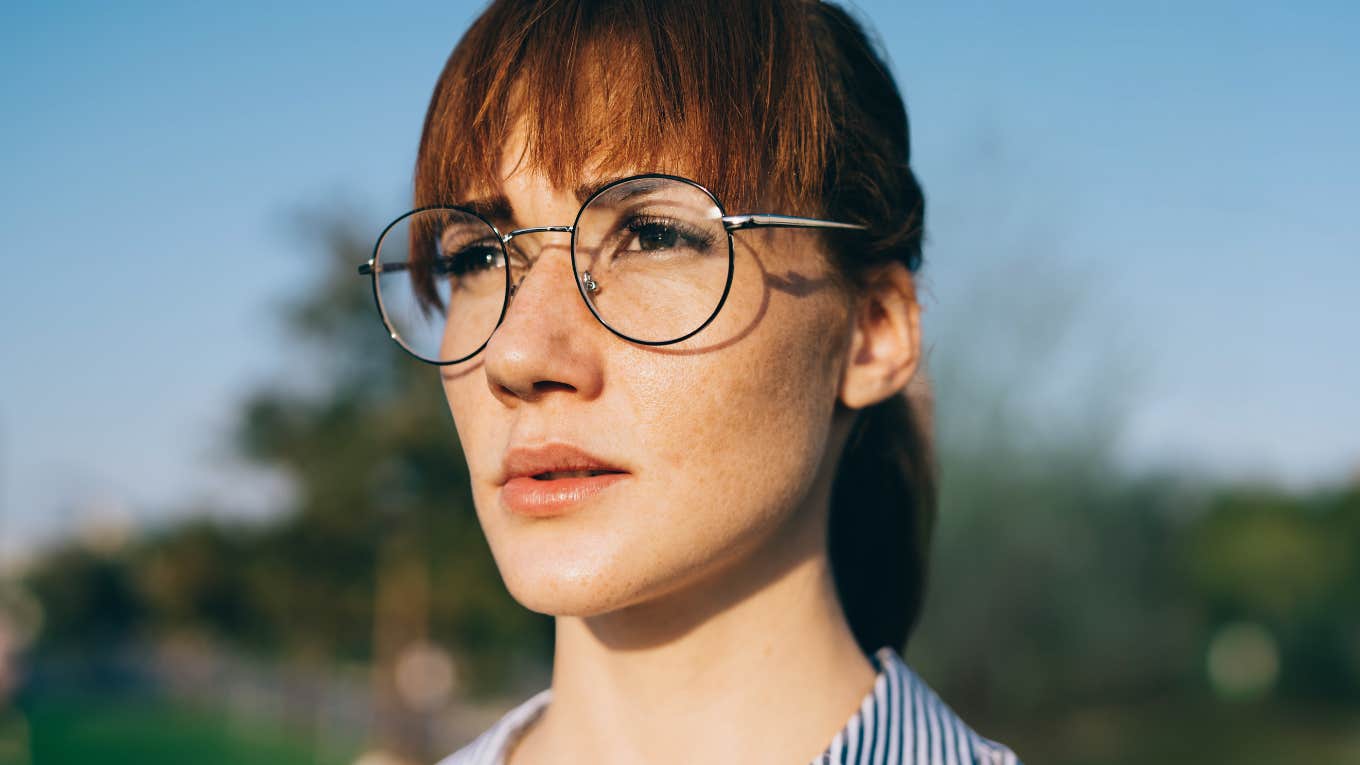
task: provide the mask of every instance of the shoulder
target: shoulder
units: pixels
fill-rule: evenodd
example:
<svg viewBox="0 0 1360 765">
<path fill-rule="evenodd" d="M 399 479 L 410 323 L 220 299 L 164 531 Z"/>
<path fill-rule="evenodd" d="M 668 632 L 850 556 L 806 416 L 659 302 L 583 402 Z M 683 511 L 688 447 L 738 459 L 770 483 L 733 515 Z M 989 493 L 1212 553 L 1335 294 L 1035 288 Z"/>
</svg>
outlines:
<svg viewBox="0 0 1360 765">
<path fill-rule="evenodd" d="M 546 707 L 551 698 L 551 688 L 541 691 L 513 708 L 473 740 L 441 761 L 437 765 L 503 765 L 505 751 L 514 740 Z"/>
<path fill-rule="evenodd" d="M 825 758 L 829 763 L 852 763 L 877 761 L 874 753 L 886 751 L 888 762 L 909 764 L 942 763 L 949 765 L 1021 765 L 1015 753 L 1005 745 L 983 736 L 962 720 L 914 670 L 889 646 L 878 650 L 874 656 L 881 670 L 872 698 L 866 700 L 857 725 L 855 719 L 844 733 L 847 740 L 833 743 L 832 754 L 840 743 L 841 759 Z"/>
</svg>

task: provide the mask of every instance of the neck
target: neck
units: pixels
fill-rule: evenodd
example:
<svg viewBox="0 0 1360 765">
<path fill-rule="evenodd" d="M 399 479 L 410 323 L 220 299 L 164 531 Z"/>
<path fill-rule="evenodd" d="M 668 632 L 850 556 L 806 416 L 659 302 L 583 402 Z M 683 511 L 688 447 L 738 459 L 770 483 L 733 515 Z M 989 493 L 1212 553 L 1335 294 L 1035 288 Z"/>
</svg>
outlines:
<svg viewBox="0 0 1360 765">
<path fill-rule="evenodd" d="M 781 538 L 770 539 L 736 563 L 662 597 L 599 616 L 557 618 L 552 702 L 516 750 L 512 765 L 554 762 L 637 763 L 750 762 L 807 762 L 817 756 L 851 716 L 874 683 L 873 667 L 857 646 L 836 595 L 825 546 L 825 507 L 785 526 Z"/>
</svg>

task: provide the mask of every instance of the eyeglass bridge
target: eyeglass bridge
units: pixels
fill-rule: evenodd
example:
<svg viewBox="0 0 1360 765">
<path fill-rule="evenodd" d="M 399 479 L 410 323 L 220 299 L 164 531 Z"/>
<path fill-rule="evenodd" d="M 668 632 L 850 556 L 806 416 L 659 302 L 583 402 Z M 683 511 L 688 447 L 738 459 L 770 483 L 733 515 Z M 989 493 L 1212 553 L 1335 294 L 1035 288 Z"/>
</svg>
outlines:
<svg viewBox="0 0 1360 765">
<path fill-rule="evenodd" d="M 507 243 L 513 238 L 522 234 L 547 232 L 564 233 L 571 233 L 575 230 L 573 226 L 541 226 L 518 229 L 502 235 L 502 241 Z"/>
<path fill-rule="evenodd" d="M 523 228 L 514 230 L 502 235 L 501 239 L 503 243 L 508 244 L 511 239 L 524 234 L 537 233 L 574 233 L 574 226 L 544 226 Z M 594 293 L 599 291 L 599 283 L 594 279 L 589 271 L 584 271 L 580 277 L 581 284 L 587 292 Z M 518 280 L 510 285 L 509 289 L 510 297 L 513 297 L 519 285 Z"/>
</svg>

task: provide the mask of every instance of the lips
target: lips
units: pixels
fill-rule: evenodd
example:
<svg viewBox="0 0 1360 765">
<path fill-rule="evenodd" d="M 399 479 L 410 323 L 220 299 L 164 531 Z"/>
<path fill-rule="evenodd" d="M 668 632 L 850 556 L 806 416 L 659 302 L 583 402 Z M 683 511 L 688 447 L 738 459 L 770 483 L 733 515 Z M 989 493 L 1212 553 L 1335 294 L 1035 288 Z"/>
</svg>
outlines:
<svg viewBox="0 0 1360 765">
<path fill-rule="evenodd" d="M 533 478 L 537 480 L 551 480 L 569 477 L 588 477 L 593 474 L 620 473 L 628 472 L 624 467 L 604 458 L 598 457 L 582 448 L 566 442 L 552 442 L 536 446 L 515 446 L 506 451 L 497 481 L 500 486 L 515 478 Z"/>
<path fill-rule="evenodd" d="M 575 445 L 557 442 L 534 447 L 516 447 L 507 451 L 497 482 L 500 486 L 500 497 L 507 509 L 519 514 L 534 517 L 546 517 L 564 514 L 583 505 L 610 487 L 630 477 L 630 471 L 615 462 L 598 457 Z"/>
</svg>

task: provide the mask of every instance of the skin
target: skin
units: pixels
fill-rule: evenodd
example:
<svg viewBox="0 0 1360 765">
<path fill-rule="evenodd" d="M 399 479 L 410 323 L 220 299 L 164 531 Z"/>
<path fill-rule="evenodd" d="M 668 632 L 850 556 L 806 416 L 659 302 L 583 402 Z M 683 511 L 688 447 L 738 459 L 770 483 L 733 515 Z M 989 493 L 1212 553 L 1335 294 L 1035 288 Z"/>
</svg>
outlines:
<svg viewBox="0 0 1360 765">
<path fill-rule="evenodd" d="M 920 315 L 909 273 L 899 265 L 882 269 L 869 288 L 853 295 L 839 285 L 812 231 L 756 230 L 737 233 L 733 291 L 715 321 L 696 336 L 674 346 L 646 347 L 623 341 L 596 321 L 575 288 L 566 233 L 538 233 L 515 239 L 533 261 L 501 325 L 477 358 L 441 371 L 448 401 L 468 462 L 479 519 L 507 588 L 522 606 L 557 617 L 551 705 L 511 752 L 511 764 L 580 763 L 806 762 L 820 753 L 873 687 L 874 672 L 851 635 L 835 593 L 825 547 L 831 480 L 855 411 L 903 390 L 917 367 Z M 566 441 L 626 468 L 631 475 L 565 516 L 529 519 L 506 510 L 495 479 L 507 448 Z M 505 147 L 500 188 L 483 191 L 504 196 L 515 213 L 503 229 L 571 223 L 582 201 L 573 190 L 555 188 L 540 172 L 519 163 L 523 142 L 515 138 Z"/>
</svg>

